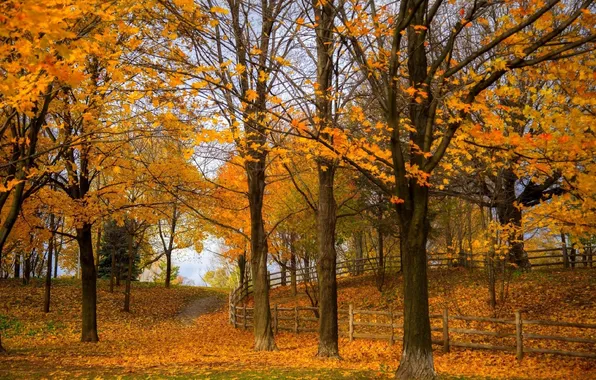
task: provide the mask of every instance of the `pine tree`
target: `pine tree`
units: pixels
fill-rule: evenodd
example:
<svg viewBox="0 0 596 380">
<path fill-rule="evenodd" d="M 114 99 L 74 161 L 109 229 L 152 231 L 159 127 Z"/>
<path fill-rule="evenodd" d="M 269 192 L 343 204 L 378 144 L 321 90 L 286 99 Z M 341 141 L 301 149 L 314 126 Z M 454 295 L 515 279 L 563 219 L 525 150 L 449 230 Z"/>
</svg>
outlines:
<svg viewBox="0 0 596 380">
<path fill-rule="evenodd" d="M 114 253 L 115 267 L 114 277 L 118 277 L 122 280 L 126 280 L 128 258 L 127 245 L 128 233 L 125 226 L 120 226 L 113 220 L 109 220 L 105 225 L 99 252 L 99 259 L 98 278 L 110 279 L 112 260 L 112 253 Z M 137 279 L 141 271 L 139 267 L 140 259 L 138 245 L 135 245 L 135 256 L 133 270 L 133 280 Z"/>
</svg>

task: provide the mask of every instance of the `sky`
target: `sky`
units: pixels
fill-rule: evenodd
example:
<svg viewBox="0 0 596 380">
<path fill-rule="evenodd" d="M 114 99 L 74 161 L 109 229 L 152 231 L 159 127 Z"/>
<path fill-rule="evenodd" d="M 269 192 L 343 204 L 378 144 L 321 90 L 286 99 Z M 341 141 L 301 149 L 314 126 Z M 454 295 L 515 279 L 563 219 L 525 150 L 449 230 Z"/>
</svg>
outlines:
<svg viewBox="0 0 596 380">
<path fill-rule="evenodd" d="M 215 253 L 218 249 L 218 244 L 216 240 L 211 238 L 204 241 L 204 249 L 200 254 L 195 250 L 191 248 L 176 251 L 172 253 L 172 257 L 173 265 L 180 266 L 179 275 L 192 282 L 187 285 L 208 286 L 202 279 L 206 272 L 215 269 L 222 264 Z"/>
<path fill-rule="evenodd" d="M 172 259 L 173 265 L 179 267 L 179 275 L 185 278 L 185 285 L 204 286 L 208 286 L 203 279 L 205 273 L 216 268 L 221 265 L 221 261 L 216 253 L 219 251 L 219 244 L 217 239 L 209 238 L 203 242 L 204 248 L 202 252 L 198 253 L 195 249 L 191 248 L 177 250 L 172 253 Z M 66 275 L 71 277 L 74 273 L 66 271 L 60 266 L 58 270 L 58 276 Z"/>
</svg>

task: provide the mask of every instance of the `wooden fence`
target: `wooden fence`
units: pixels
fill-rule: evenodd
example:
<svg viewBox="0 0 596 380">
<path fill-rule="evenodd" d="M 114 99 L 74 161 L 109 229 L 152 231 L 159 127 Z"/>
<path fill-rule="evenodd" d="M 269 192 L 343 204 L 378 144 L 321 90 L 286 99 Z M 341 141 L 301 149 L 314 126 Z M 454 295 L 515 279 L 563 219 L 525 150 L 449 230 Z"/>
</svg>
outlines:
<svg viewBox="0 0 596 380">
<path fill-rule="evenodd" d="M 440 345 L 445 353 L 453 347 L 515 352 L 517 359 L 522 360 L 524 353 L 544 353 L 596 359 L 596 324 L 592 324 L 523 319 L 521 312 L 516 312 L 512 319 L 451 315 L 444 309 L 442 314 L 431 315 L 432 344 Z M 403 314 L 392 311 L 364 310 L 354 309 L 351 303 L 348 309 L 338 309 L 339 334 L 352 340 L 357 339 L 376 339 L 385 340 L 390 344 L 403 337 L 398 333 L 403 330 Z M 283 308 L 275 304 L 271 311 L 274 334 L 282 330 L 296 333 L 317 331 L 318 321 L 315 307 L 303 307 Z M 236 327 L 247 329 L 253 326 L 253 307 L 230 305 L 230 322 Z M 541 331 L 531 331 L 536 327 L 559 331 L 546 334 Z"/>
<path fill-rule="evenodd" d="M 529 260 L 533 267 L 550 267 L 554 266 L 575 268 L 576 267 L 593 267 L 593 247 L 585 247 L 582 253 L 569 254 L 573 252 L 571 247 L 561 248 L 555 248 L 532 250 L 527 250 Z M 463 267 L 473 269 L 486 267 L 486 253 L 473 255 L 463 254 L 429 253 L 427 261 L 429 269 L 459 267 Z M 379 273 L 379 257 L 368 257 L 338 262 L 336 269 L 337 277 L 342 277 L 367 273 Z M 252 282 L 249 277 L 243 284 L 234 290 L 230 296 L 230 302 L 235 304 L 244 301 L 252 292 Z M 296 283 L 312 282 L 317 280 L 317 273 L 313 263 L 308 267 L 302 267 L 296 268 Z M 289 270 L 272 272 L 268 276 L 270 289 L 289 284 L 291 275 Z M 385 273 L 395 272 L 401 269 L 400 257 L 388 257 L 384 259 L 382 269 Z M 567 255 L 563 254 L 566 249 L 568 251 Z"/>
</svg>

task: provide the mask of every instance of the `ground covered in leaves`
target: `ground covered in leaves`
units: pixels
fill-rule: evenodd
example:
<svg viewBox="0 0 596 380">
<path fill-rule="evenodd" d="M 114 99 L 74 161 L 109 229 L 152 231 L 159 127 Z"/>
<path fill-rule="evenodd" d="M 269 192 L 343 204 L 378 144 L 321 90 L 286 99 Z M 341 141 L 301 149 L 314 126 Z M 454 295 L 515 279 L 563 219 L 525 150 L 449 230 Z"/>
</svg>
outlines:
<svg viewBox="0 0 596 380">
<path fill-rule="evenodd" d="M 4 330 L 1 340 L 10 353 L 0 356 L 0 378 L 148 378 L 207 378 L 214 379 L 275 378 L 282 379 L 305 378 L 391 378 L 398 364 L 400 343 L 390 346 L 386 341 L 340 340 L 341 361 L 315 359 L 317 340 L 315 334 L 280 333 L 276 339 L 279 350 L 271 353 L 252 352 L 252 333 L 228 325 L 225 301 L 220 309 L 200 316 L 192 324 L 179 316 L 198 299 L 216 296 L 226 299 L 226 292 L 202 288 L 182 287 L 167 289 L 151 285 L 133 284 L 132 313 L 121 312 L 123 298 L 122 287 L 112 294 L 108 292 L 106 283 L 100 282 L 98 298 L 98 319 L 100 342 L 96 344 L 79 343 L 80 289 L 76 281 L 57 281 L 53 291 L 52 313 L 42 313 L 43 286 L 40 281 L 26 286 L 12 280 L 0 280 L 0 329 Z M 498 313 L 504 315 L 521 308 L 535 319 L 561 319 L 596 323 L 595 296 L 596 283 L 593 271 L 589 270 L 539 272 L 522 275 L 513 279 L 509 285 L 508 299 Z M 596 363 L 592 360 L 546 355 L 527 355 L 521 363 L 515 360 L 514 354 L 456 349 L 446 355 L 436 350 L 435 363 L 437 371 L 445 378 L 487 378 L 596 379 Z M 433 312 L 441 309 L 445 304 L 462 314 L 490 315 L 481 275 L 454 271 L 431 273 L 431 301 Z M 387 285 L 383 292 L 376 291 L 372 277 L 363 277 L 340 281 L 340 307 L 355 301 L 361 307 L 384 309 L 390 305 L 397 308 L 400 303 L 399 280 Z M 274 290 L 274 301 L 287 304 L 307 304 L 308 298 L 291 296 L 288 289 Z"/>
</svg>

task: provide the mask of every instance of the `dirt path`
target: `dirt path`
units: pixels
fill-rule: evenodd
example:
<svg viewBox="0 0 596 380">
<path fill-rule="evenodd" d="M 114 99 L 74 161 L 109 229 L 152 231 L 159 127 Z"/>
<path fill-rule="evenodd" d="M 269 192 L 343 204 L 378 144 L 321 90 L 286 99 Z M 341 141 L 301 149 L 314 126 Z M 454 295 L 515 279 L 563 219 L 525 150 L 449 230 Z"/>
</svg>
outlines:
<svg viewBox="0 0 596 380">
<path fill-rule="evenodd" d="M 205 297 L 193 300 L 184 307 L 182 311 L 178 314 L 177 318 L 181 321 L 186 324 L 191 324 L 200 316 L 206 314 L 211 313 L 219 309 L 224 304 L 224 300 L 222 297 L 214 296 Z"/>
</svg>

